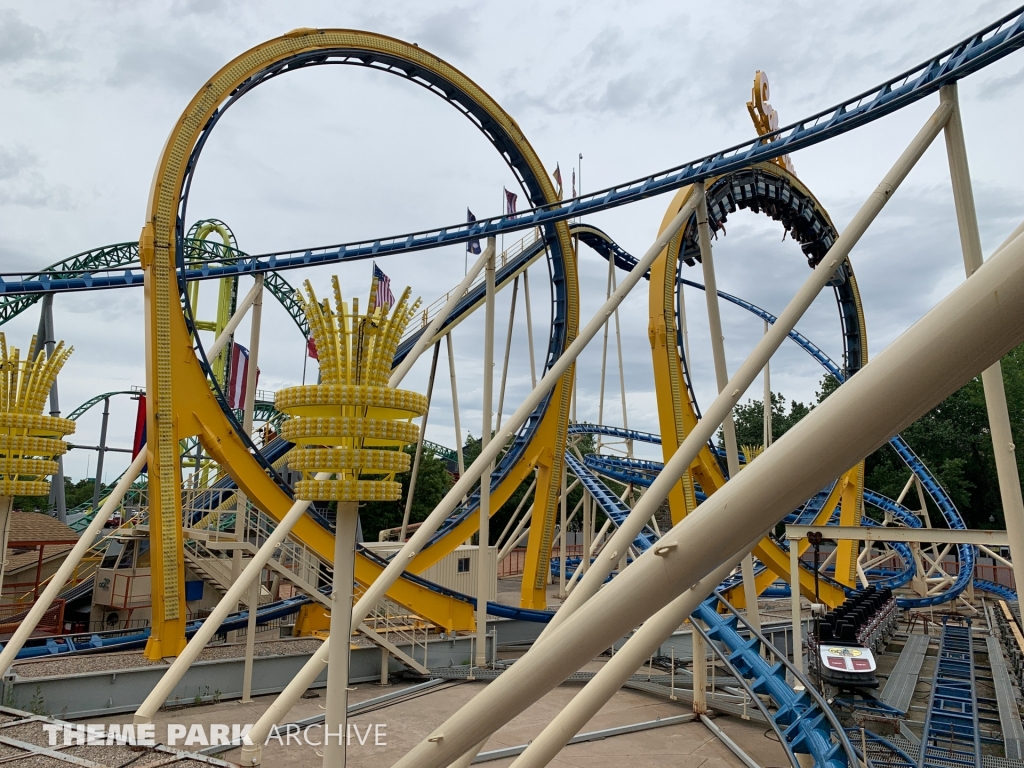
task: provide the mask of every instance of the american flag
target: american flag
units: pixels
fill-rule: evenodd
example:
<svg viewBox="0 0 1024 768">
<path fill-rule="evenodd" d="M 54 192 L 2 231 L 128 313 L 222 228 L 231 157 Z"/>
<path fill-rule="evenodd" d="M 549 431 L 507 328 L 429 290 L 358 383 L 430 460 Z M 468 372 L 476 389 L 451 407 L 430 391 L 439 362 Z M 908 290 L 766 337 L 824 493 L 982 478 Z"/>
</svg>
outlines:
<svg viewBox="0 0 1024 768">
<path fill-rule="evenodd" d="M 249 367 L 249 350 L 237 343 L 232 343 L 230 372 L 227 391 L 228 406 L 233 409 L 240 409 L 244 407 Z M 256 371 L 257 383 L 259 375 L 258 367 Z"/>
<path fill-rule="evenodd" d="M 506 215 L 515 215 L 516 211 L 517 194 L 508 190 L 503 188 L 506 200 Z"/>
<path fill-rule="evenodd" d="M 481 253 L 481 248 L 479 239 L 467 240 L 467 252 L 476 255 Z M 467 223 L 473 224 L 477 219 L 470 209 L 467 208 Z"/>
<path fill-rule="evenodd" d="M 396 303 L 390 287 L 390 280 L 388 276 L 379 269 L 374 262 L 373 269 L 373 275 L 377 282 L 376 297 L 376 305 L 381 306 L 385 305 L 391 307 Z"/>
</svg>

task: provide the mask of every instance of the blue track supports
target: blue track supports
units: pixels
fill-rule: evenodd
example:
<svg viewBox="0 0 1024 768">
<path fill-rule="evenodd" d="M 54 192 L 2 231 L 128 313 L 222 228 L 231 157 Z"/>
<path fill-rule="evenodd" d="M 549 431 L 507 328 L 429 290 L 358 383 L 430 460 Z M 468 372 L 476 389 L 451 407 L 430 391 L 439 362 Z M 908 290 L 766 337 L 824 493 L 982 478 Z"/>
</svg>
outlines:
<svg viewBox="0 0 1024 768">
<path fill-rule="evenodd" d="M 620 525 L 630 513 L 631 509 L 625 504 L 595 475 L 571 452 L 567 451 L 565 455 L 568 469 L 579 478 L 585 489 L 597 502 L 601 509 L 611 520 L 616 527 Z M 634 546 L 641 552 L 646 551 L 658 537 L 652 529 L 645 527 L 634 541 Z"/>
<path fill-rule="evenodd" d="M 794 754 L 812 754 L 816 768 L 848 768 L 857 764 L 850 741 L 835 715 L 807 678 L 794 668 L 785 656 L 752 627 L 717 593 L 701 604 L 691 616 L 706 625 L 706 631 L 693 621 L 695 630 L 703 634 L 729 669 L 741 682 L 756 704 L 768 718 L 779 735 L 782 745 L 795 765 Z M 769 709 L 761 702 L 760 695 L 771 698 L 774 709 Z M 787 676 L 795 681 L 792 685 Z"/>
<path fill-rule="evenodd" d="M 973 643 L 970 618 L 963 624 L 951 624 L 944 616 L 942 633 L 918 763 L 918 768 L 948 768 L 952 766 L 974 766 L 982 768 L 977 702 Z"/>
</svg>

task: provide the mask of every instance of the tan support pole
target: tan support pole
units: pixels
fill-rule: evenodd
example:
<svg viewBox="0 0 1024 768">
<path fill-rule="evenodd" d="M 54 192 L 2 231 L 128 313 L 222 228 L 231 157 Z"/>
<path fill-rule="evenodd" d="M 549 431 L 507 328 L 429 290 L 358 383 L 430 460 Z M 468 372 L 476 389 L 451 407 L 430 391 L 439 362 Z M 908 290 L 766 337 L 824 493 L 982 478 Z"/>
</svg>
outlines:
<svg viewBox="0 0 1024 768">
<path fill-rule="evenodd" d="M 575 736 L 636 671 L 680 626 L 717 585 L 728 576 L 735 565 L 731 562 L 721 566 L 646 621 L 622 647 L 551 721 L 510 768 L 540 768 L 547 765 L 574 735 Z M 698 687 L 702 693 L 706 690 L 706 644 L 698 633 L 693 632 L 694 686 L 695 712 Z M 697 663 L 702 656 L 705 660 L 704 665 Z M 704 648 L 703 653 L 698 649 L 697 642 Z M 706 696 L 704 702 L 702 711 L 706 711 Z M 698 673 L 702 679 L 698 685 Z"/>
<path fill-rule="evenodd" d="M 490 575 L 488 554 L 490 539 L 490 484 L 494 465 L 493 460 L 481 477 L 480 488 L 477 563 L 476 652 L 476 664 L 481 667 L 487 666 L 487 603 L 489 596 Z M 485 314 L 483 372 L 483 415 L 481 435 L 481 450 L 486 449 L 492 439 L 493 409 L 495 293 L 495 238 L 489 238 L 487 250 L 490 254 L 485 267 Z"/>
<path fill-rule="evenodd" d="M 1000 363 L 998 361 L 981 373 L 1006 529 L 1010 542 L 1011 559 L 1014 564 L 1014 574 L 1018 590 L 1024 588 L 1024 500 L 1022 494 Z M 945 129 L 945 138 L 962 249 L 966 272 L 969 278 L 983 263 L 981 243 L 956 84 L 942 87 L 940 94 L 941 101 L 951 105 L 953 110 Z"/>
</svg>

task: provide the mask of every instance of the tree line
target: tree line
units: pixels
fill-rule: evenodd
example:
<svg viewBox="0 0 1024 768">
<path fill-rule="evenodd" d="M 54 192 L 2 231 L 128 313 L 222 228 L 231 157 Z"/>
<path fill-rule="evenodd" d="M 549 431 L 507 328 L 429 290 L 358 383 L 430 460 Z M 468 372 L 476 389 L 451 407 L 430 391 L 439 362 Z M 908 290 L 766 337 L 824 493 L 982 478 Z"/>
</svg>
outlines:
<svg viewBox="0 0 1024 768">
<path fill-rule="evenodd" d="M 900 433 L 945 489 L 963 517 L 968 528 L 1005 528 L 982 382 L 979 375 Z M 866 487 L 893 499 L 898 497 L 910 476 L 910 471 L 891 447 L 886 444 L 866 458 Z M 1015 436 L 1024 435 L 1024 350 L 1023 346 L 1013 350 L 1002 359 L 1002 371 L 1012 431 Z M 788 403 L 781 393 L 771 393 L 772 429 L 773 440 L 780 437 L 838 388 L 839 384 L 834 377 L 824 376 L 816 393 L 816 402 L 809 405 L 793 400 Z M 763 441 L 763 423 L 764 405 L 762 400 L 749 400 L 734 410 L 739 445 L 761 445 Z M 934 526 L 946 527 L 932 499 L 926 497 L 925 502 Z M 912 488 L 903 502 L 912 508 L 920 508 L 916 490 Z M 1022 451 L 1017 453 L 1018 471 L 1024 478 L 1024 459 Z"/>
</svg>

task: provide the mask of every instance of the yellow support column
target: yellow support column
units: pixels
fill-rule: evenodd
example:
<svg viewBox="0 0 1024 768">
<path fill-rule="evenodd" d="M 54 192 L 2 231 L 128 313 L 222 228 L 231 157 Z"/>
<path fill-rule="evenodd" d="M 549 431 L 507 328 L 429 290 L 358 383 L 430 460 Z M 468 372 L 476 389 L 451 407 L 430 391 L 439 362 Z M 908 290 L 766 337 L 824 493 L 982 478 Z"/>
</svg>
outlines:
<svg viewBox="0 0 1024 768">
<path fill-rule="evenodd" d="M 173 402 L 172 363 L 168 355 L 156 356 L 151 350 L 181 348 L 182 344 L 190 344 L 188 339 L 175 340 L 185 329 L 184 323 L 171 322 L 174 315 L 181 316 L 174 270 L 173 245 L 170 241 L 158 242 L 154 236 L 152 224 L 146 224 L 140 238 L 140 260 L 145 270 L 145 319 L 147 350 L 147 433 L 151 447 L 148 469 L 152 628 L 144 653 L 151 660 L 177 656 L 185 646 L 185 625 L 183 544 L 180 465 L 178 451 L 179 440 L 184 437 Z"/>
</svg>

